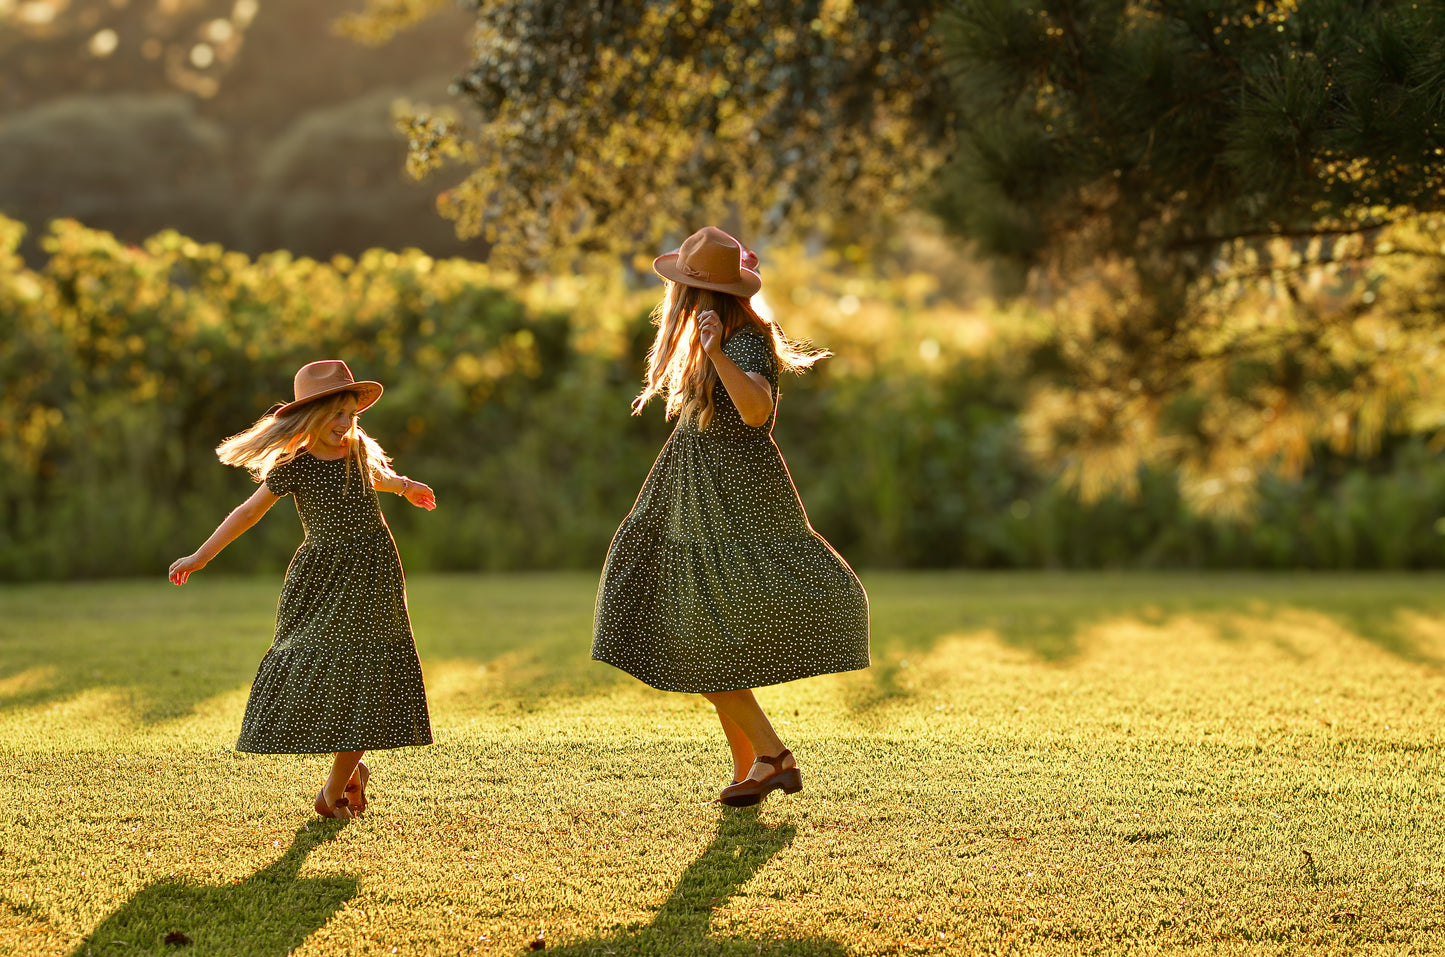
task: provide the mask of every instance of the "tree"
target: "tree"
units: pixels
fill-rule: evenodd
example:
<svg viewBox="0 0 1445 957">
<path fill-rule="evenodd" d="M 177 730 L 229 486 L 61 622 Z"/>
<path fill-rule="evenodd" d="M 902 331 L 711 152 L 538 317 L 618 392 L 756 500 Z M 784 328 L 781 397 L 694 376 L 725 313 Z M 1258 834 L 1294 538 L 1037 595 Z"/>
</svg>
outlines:
<svg viewBox="0 0 1445 957">
<path fill-rule="evenodd" d="M 1050 325 L 1035 362 L 1041 377 L 1024 422 L 1037 455 L 1062 464 L 1088 496 L 1135 484 L 1143 467 L 1176 470 L 1193 501 L 1215 509 L 1246 506 L 1261 468 L 1299 473 L 1323 442 L 1341 452 L 1371 453 L 1388 433 L 1430 426 L 1444 369 L 1433 315 L 1445 305 L 1445 132 L 1445 4 L 1363 0 L 947 0 L 864 4 L 830 0 L 788 5 L 724 4 L 701 0 L 615 0 L 578 12 L 554 0 L 483 0 L 477 3 L 476 61 L 454 87 L 477 109 L 469 121 L 423 114 L 412 121 L 410 166 L 417 175 L 459 158 L 472 173 L 440 202 L 461 233 L 483 232 L 499 254 L 529 265 L 574 252 L 655 249 L 707 218 L 763 238 L 786 233 L 876 239 L 890 216 L 923 196 L 950 228 L 988 257 L 1015 264 Z M 356 36 L 384 36 L 425 16 L 443 0 L 372 0 L 347 26 Z"/>
<path fill-rule="evenodd" d="M 411 122 L 411 170 L 421 176 L 449 159 L 466 162 L 466 181 L 444 193 L 439 205 L 463 236 L 481 234 L 494 246 L 492 256 L 530 267 L 575 254 L 653 251 L 709 220 L 729 226 L 751 240 L 820 234 L 870 236 L 878 223 L 911 204 L 940 160 L 949 133 L 947 88 L 932 27 L 933 2 L 817 0 L 786 4 L 700 0 L 617 0 L 581 5 L 560 0 L 485 0 L 476 4 L 475 60 L 453 86 L 476 110 L 471 120 L 422 113 Z M 428 15 L 438 0 L 371 0 L 364 13 L 344 21 L 344 29 L 361 38 L 382 39 Z"/>
<path fill-rule="evenodd" d="M 960 149 L 940 178 L 936 209 L 981 251 L 1020 263 L 1053 319 L 1046 357 L 1055 379 L 1035 396 L 1027 422 L 1037 451 L 1065 462 L 1087 494 L 1134 482 L 1142 465 L 1179 469 L 1186 493 L 1207 507 L 1246 505 L 1259 467 L 1299 471 L 1322 441 L 1341 451 L 1371 452 L 1388 431 L 1438 427 L 1438 388 L 1445 383 L 1445 357 L 1436 317 L 1445 305 L 1445 8 L 1441 2 L 1122 0 L 959 0 L 945 17 L 945 59 L 954 83 Z"/>
</svg>

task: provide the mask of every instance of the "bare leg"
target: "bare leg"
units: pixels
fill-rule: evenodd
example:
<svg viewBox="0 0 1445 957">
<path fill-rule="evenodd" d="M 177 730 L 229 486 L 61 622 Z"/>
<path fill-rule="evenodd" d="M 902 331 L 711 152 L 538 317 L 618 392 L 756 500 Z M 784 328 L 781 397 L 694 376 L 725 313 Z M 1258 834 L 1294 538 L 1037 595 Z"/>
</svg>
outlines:
<svg viewBox="0 0 1445 957">
<path fill-rule="evenodd" d="M 729 745 L 733 761 L 732 781 L 739 782 L 747 775 L 755 760 L 755 750 L 739 726 L 719 710 L 718 716 Z"/>
<path fill-rule="evenodd" d="M 361 751 L 337 752 L 334 757 L 333 767 L 324 788 L 327 804 L 333 804 L 344 795 L 347 784 L 365 752 Z"/>
<path fill-rule="evenodd" d="M 754 755 L 778 756 L 786 749 L 759 705 L 751 689 L 741 689 L 736 691 L 709 693 L 704 695 L 717 709 L 726 729 L 726 721 L 731 721 L 750 745 Z M 776 770 L 772 765 L 754 760 L 747 777 L 759 781 Z M 790 754 L 782 763 L 782 769 L 795 767 L 796 763 Z M 737 754 L 735 749 L 734 758 L 736 763 Z"/>
</svg>

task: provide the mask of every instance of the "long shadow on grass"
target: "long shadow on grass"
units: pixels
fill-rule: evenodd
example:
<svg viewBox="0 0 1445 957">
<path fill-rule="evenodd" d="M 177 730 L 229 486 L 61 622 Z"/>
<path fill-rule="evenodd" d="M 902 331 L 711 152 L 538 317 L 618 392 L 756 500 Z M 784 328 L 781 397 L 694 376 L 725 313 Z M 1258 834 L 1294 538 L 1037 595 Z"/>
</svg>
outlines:
<svg viewBox="0 0 1445 957">
<path fill-rule="evenodd" d="M 1117 618 L 1133 619 L 1147 625 L 1163 626 L 1176 615 L 1246 614 L 1268 620 L 1292 613 L 1317 613 L 1337 623 L 1342 629 L 1409 663 L 1439 666 L 1443 663 L 1407 631 L 1400 614 L 1409 611 L 1428 618 L 1445 616 L 1445 607 L 1430 577 L 1402 575 L 1240 573 L 919 573 L 884 577 L 872 592 L 876 661 L 886 661 L 888 655 L 927 654 L 945 635 L 989 631 L 1005 644 L 1052 664 L 1067 665 L 1082 652 L 1078 638 L 1096 625 Z M 1224 637 L 1249 637 L 1241 633 L 1226 633 Z"/>
<path fill-rule="evenodd" d="M 223 886 L 203 885 L 185 881 L 163 881 L 148 886 L 98 926 L 73 952 L 72 957 L 99 955 L 173 954 L 187 951 L 186 944 L 194 944 L 196 953 L 275 957 L 289 954 L 329 920 L 344 902 L 357 894 L 358 882 L 350 876 L 296 878 L 307 854 L 324 842 L 334 839 L 346 822 L 320 821 L 301 827 L 283 857 L 239 884 Z"/>
<path fill-rule="evenodd" d="M 767 827 L 760 822 L 755 809 L 723 810 L 713 842 L 684 872 L 676 888 L 648 924 L 630 926 L 615 934 L 545 950 L 548 955 L 570 957 L 589 955 L 663 954 L 716 955 L 723 957 L 764 954 L 809 957 L 842 957 L 848 952 L 835 941 L 825 938 L 764 939 L 711 937 L 709 933 L 714 909 L 725 903 L 776 854 L 792 842 L 796 829 L 790 825 Z"/>
<path fill-rule="evenodd" d="M 1233 573 L 983 573 L 919 572 L 865 577 L 873 601 L 873 664 L 864 683 L 855 686 L 849 707 L 858 712 L 902 704 L 919 693 L 905 671 L 951 635 L 982 633 L 1049 666 L 1068 668 L 1084 651 L 1082 635 L 1109 621 L 1128 621 L 1164 629 L 1177 617 L 1200 617 L 1215 625 L 1220 639 L 1237 642 L 1265 641 L 1290 654 L 1295 648 L 1272 634 L 1278 621 L 1304 614 L 1317 614 L 1349 634 L 1404 662 L 1435 669 L 1445 668 L 1445 660 L 1412 632 L 1405 614 L 1438 621 L 1445 617 L 1445 608 L 1432 577 L 1404 575 Z"/>
<path fill-rule="evenodd" d="M 873 603 L 874 667 L 869 673 L 873 689 L 858 706 L 873 707 L 908 697 L 901 663 L 928 653 L 950 635 L 985 632 L 1044 663 L 1067 668 L 1081 653 L 1080 636 L 1101 622 L 1121 617 L 1161 626 L 1178 614 L 1244 613 L 1268 619 L 1294 610 L 1323 614 L 1354 635 L 1405 661 L 1435 668 L 1445 665 L 1401 625 L 1400 612 L 1445 618 L 1445 603 L 1433 577 L 1342 575 L 1095 573 L 1035 574 L 920 572 L 864 575 Z M 38 707 L 97 690 L 115 694 L 118 706 L 147 724 L 180 717 L 208 698 L 249 684 L 271 638 L 279 578 L 204 581 L 181 590 L 160 582 L 0 588 L 0 713 Z M 478 692 L 499 706 L 535 706 L 539 686 L 551 697 L 597 694 L 628 679 L 614 669 L 586 660 L 596 577 L 583 574 L 430 575 L 409 583 L 412 618 L 424 667 L 437 662 L 473 662 L 490 677 Z M 1223 637 L 1251 638 L 1241 630 Z"/>
<path fill-rule="evenodd" d="M 95 706 L 147 725 L 184 717 L 213 696 L 249 687 L 273 635 L 280 576 L 199 578 L 181 590 L 164 581 L 162 568 L 153 581 L 0 587 L 0 715 L 100 693 Z M 587 651 L 596 585 L 596 574 L 423 575 L 408 584 L 412 621 L 424 667 L 451 660 L 469 660 L 507 677 L 509 701 L 536 701 L 534 680 L 545 682 L 551 694 L 585 694 L 623 681 L 620 671 L 588 662 Z"/>
</svg>

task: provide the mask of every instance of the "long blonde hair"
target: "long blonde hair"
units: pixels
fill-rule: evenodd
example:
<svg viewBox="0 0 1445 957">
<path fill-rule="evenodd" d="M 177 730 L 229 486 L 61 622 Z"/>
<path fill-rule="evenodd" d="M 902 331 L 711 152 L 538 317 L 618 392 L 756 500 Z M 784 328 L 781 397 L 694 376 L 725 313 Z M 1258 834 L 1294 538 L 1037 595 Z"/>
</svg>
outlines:
<svg viewBox="0 0 1445 957">
<path fill-rule="evenodd" d="M 269 412 L 244 431 L 226 439 L 215 449 L 221 463 L 246 468 L 259 484 L 277 467 L 293 460 L 309 447 L 317 443 L 321 432 L 342 410 L 347 399 L 358 399 L 356 392 L 345 391 L 298 406 L 279 415 Z M 353 463 L 369 489 L 377 480 L 397 475 L 390 467 L 391 460 L 378 443 L 362 430 L 354 416 L 348 435 L 344 491 L 348 489 Z"/>
<path fill-rule="evenodd" d="M 760 317 L 747 298 L 668 281 L 665 295 L 649 317 L 659 330 L 649 351 L 644 388 L 631 404 L 636 416 L 655 394 L 665 396 L 667 418 L 696 419 L 698 430 L 706 430 L 714 413 L 713 391 L 719 377 L 704 352 L 696 334 L 696 315 L 711 309 L 721 317 L 723 342 L 742 329 L 751 327 L 763 335 L 769 345 L 777 371 L 800 373 L 832 353 L 790 340 L 776 323 Z"/>
</svg>

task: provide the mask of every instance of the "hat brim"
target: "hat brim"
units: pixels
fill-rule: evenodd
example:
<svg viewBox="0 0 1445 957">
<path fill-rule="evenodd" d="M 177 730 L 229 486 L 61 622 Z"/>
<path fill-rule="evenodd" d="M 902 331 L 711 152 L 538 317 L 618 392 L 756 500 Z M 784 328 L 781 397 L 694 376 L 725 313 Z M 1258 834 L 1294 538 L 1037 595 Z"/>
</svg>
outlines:
<svg viewBox="0 0 1445 957">
<path fill-rule="evenodd" d="M 660 277 L 679 284 L 747 297 L 755 295 L 761 288 L 761 277 L 755 272 L 745 267 L 740 267 L 740 279 L 732 283 L 716 283 L 703 281 L 687 275 L 678 268 L 677 261 L 680 255 L 680 250 L 657 257 L 653 263 L 653 269 Z"/>
<path fill-rule="evenodd" d="M 281 406 L 272 413 L 273 416 L 280 416 L 300 407 L 342 392 L 356 392 L 358 400 L 357 414 L 372 406 L 382 395 L 384 388 L 381 383 L 368 380 L 363 380 L 331 388 L 317 393 L 304 399 L 291 402 Z"/>
</svg>

